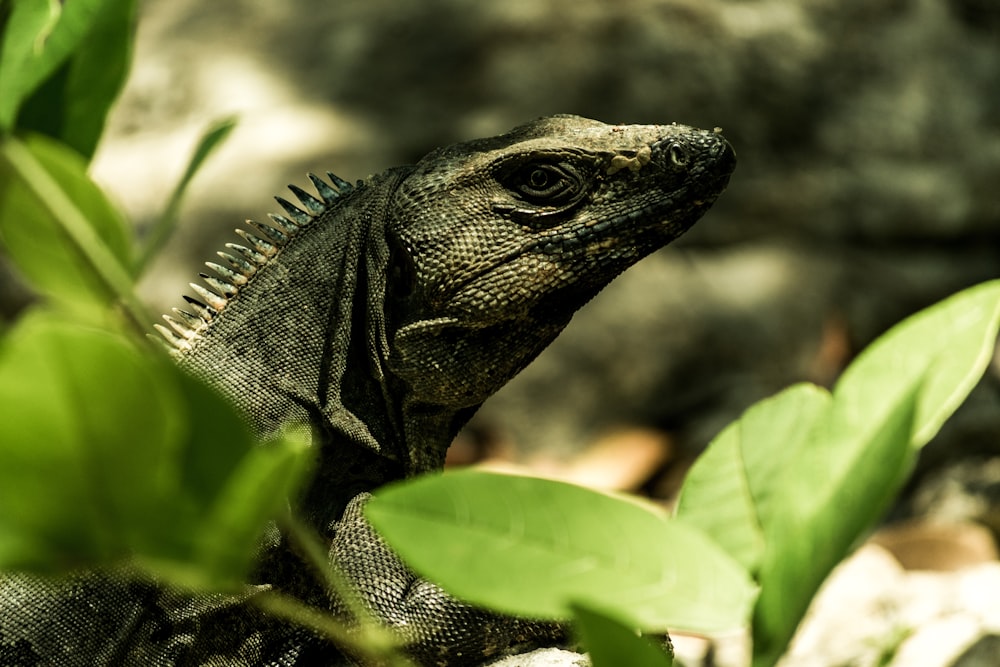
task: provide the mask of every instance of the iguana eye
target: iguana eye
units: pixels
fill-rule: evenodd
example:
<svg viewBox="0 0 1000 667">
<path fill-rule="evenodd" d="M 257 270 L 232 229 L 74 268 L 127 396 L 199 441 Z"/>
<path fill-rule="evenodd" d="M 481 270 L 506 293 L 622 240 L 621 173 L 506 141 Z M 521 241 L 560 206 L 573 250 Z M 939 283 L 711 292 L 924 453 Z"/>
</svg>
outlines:
<svg viewBox="0 0 1000 667">
<path fill-rule="evenodd" d="M 521 166 L 508 177 L 506 185 L 521 198 L 533 203 L 550 205 L 563 203 L 574 198 L 579 192 L 582 186 L 580 177 L 569 165 L 544 162 L 535 162 Z"/>
</svg>

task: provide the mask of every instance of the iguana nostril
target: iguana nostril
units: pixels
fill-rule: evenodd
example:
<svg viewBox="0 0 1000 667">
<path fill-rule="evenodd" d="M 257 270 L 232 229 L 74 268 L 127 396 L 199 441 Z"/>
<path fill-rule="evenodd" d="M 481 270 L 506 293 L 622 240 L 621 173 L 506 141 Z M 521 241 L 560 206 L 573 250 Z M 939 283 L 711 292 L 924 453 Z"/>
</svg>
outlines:
<svg viewBox="0 0 1000 667">
<path fill-rule="evenodd" d="M 683 167 L 687 165 L 689 161 L 689 156 L 687 150 L 680 144 L 676 142 L 672 142 L 668 148 L 668 154 L 672 163 L 679 167 Z"/>
</svg>

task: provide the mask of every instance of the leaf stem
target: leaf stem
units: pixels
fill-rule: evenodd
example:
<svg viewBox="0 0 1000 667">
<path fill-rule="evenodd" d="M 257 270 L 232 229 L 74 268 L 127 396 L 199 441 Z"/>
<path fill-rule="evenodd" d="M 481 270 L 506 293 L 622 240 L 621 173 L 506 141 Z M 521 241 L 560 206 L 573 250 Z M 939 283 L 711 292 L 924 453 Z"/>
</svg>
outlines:
<svg viewBox="0 0 1000 667">
<path fill-rule="evenodd" d="M 179 214 L 181 202 L 193 177 L 205 161 L 226 138 L 235 127 L 237 120 L 234 115 L 217 120 L 208 127 L 200 138 L 185 170 L 168 199 L 163 211 L 150 230 L 148 237 L 142 245 L 134 270 L 134 275 L 139 278 L 174 232 Z"/>
<path fill-rule="evenodd" d="M 413 667 L 413 663 L 397 654 L 395 641 L 386 642 L 386 632 L 370 633 L 370 628 L 362 626 L 356 631 L 349 630 L 337 618 L 326 612 L 314 608 L 291 596 L 275 591 L 268 591 L 252 597 L 254 604 L 273 616 L 284 619 L 322 635 L 342 648 L 346 648 L 351 655 L 362 659 L 364 664 L 376 664 L 388 667 Z"/>
</svg>

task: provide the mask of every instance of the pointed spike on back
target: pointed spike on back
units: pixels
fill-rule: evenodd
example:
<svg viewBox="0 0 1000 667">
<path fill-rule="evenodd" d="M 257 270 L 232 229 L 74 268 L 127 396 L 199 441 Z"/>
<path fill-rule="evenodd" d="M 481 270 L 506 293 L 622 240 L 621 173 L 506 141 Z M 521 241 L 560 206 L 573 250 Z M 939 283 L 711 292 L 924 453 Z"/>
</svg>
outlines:
<svg viewBox="0 0 1000 667">
<path fill-rule="evenodd" d="M 197 333 L 185 324 L 185 323 L 165 314 L 161 316 L 177 334 L 182 338 L 188 340 L 196 337 Z"/>
<path fill-rule="evenodd" d="M 308 177 L 327 206 L 332 205 L 339 197 L 339 193 L 325 181 L 313 173 L 308 173 Z"/>
<path fill-rule="evenodd" d="M 328 171 L 326 173 L 331 182 L 340 192 L 341 194 L 345 194 L 353 190 L 354 186 L 349 182 L 341 178 L 332 172 Z"/>
<path fill-rule="evenodd" d="M 226 252 L 217 251 L 217 255 L 243 276 L 248 279 L 256 272 L 257 266 L 253 263 L 247 260 L 242 257 L 238 257 Z M 234 244 L 226 244 L 228 248 Z"/>
<path fill-rule="evenodd" d="M 288 240 L 288 237 L 272 227 L 268 227 L 252 220 L 247 220 L 247 224 L 251 226 L 259 232 L 262 236 L 266 236 L 268 240 L 263 239 L 255 234 L 238 230 L 237 233 L 248 241 L 255 248 L 265 255 L 271 257 L 275 255 L 282 243 Z"/>
<path fill-rule="evenodd" d="M 185 295 L 182 297 L 202 320 L 207 323 L 211 321 L 217 313 L 217 311 L 207 306 L 203 303 L 192 297 Z"/>
<path fill-rule="evenodd" d="M 267 256 L 258 251 L 239 244 L 230 243 L 226 243 L 225 247 L 229 248 L 237 253 L 249 263 L 256 266 L 261 266 L 265 264 L 267 260 Z"/>
<path fill-rule="evenodd" d="M 215 262 L 207 262 L 204 264 L 215 272 L 226 282 L 237 288 L 245 285 L 248 281 L 247 276 L 232 270 Z"/>
<path fill-rule="evenodd" d="M 243 229 L 237 229 L 236 233 L 245 239 L 255 251 L 264 257 L 262 265 L 277 252 L 277 247 L 265 240 Z"/>
<path fill-rule="evenodd" d="M 226 306 L 227 302 L 225 298 L 195 283 L 190 283 L 190 285 L 203 302 L 218 313 Z"/>
<path fill-rule="evenodd" d="M 176 354 L 181 351 L 186 351 L 191 349 L 190 343 L 186 340 L 182 338 L 166 327 L 158 323 L 153 325 L 154 327 L 168 344 L 174 348 L 171 354 Z"/>
<path fill-rule="evenodd" d="M 173 308 L 172 311 L 192 332 L 197 332 L 205 323 L 203 319 L 189 312 L 177 308 Z"/>
<path fill-rule="evenodd" d="M 168 354 L 175 358 L 181 358 L 181 351 L 166 339 L 165 335 L 158 328 L 162 327 L 164 331 L 170 331 L 163 326 L 155 323 L 154 327 L 160 335 L 152 334 L 153 333 L 146 334 L 147 338 L 156 342 Z"/>
<path fill-rule="evenodd" d="M 296 224 L 304 226 L 311 222 L 311 216 L 305 212 L 281 197 L 275 197 L 275 199 L 278 203 L 288 214 Z"/>
<path fill-rule="evenodd" d="M 199 277 L 211 288 L 225 297 L 233 297 L 238 291 L 237 287 L 223 280 L 204 273 L 199 273 Z"/>
<path fill-rule="evenodd" d="M 300 229 L 300 227 L 284 216 L 272 213 L 268 213 L 268 217 L 272 220 L 279 229 L 289 234 L 293 233 Z"/>
<path fill-rule="evenodd" d="M 246 223 L 251 226 L 271 243 L 275 249 L 282 247 L 287 243 L 288 235 L 273 227 L 251 220 L 247 220 Z"/>
<path fill-rule="evenodd" d="M 325 209 L 324 203 L 306 191 L 292 184 L 288 186 L 290 190 L 303 205 L 310 214 L 315 215 L 321 214 Z"/>
</svg>

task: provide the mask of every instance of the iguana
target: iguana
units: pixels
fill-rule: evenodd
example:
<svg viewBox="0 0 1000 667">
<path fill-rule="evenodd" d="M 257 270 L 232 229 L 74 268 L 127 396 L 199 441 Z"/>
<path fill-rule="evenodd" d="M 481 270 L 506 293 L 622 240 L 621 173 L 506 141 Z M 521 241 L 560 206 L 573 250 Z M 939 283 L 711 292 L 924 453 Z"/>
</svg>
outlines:
<svg viewBox="0 0 1000 667">
<path fill-rule="evenodd" d="M 309 426 L 318 463 L 316 474 L 296 504 L 301 515 L 330 542 L 330 560 L 342 569 L 368 608 L 409 642 L 408 654 L 423 665 L 477 665 L 517 644 L 544 645 L 559 641 L 560 627 L 506 618 L 468 607 L 410 573 L 371 530 L 360 513 L 370 491 L 387 482 L 442 468 L 448 444 L 479 405 L 525 366 L 557 336 L 577 310 L 622 271 L 687 230 L 723 191 L 736 164 L 733 150 L 720 133 L 681 126 L 610 125 L 574 116 L 554 116 L 527 123 L 505 134 L 436 150 L 412 166 L 394 168 L 354 186 L 329 173 L 329 181 L 310 175 L 318 197 L 291 186 L 302 207 L 277 198 L 285 213 L 241 232 L 245 245 L 230 244 L 192 299 L 160 328 L 182 367 L 212 384 L 242 408 L 258 434 L 265 436 L 291 421 Z M 146 664 L 151 665 L 324 665 L 344 662 L 337 648 L 307 631 L 269 619 L 241 599 L 187 596 L 109 575 L 90 574 L 57 586 L 26 577 L 8 579 L 0 590 L 0 665 Z M 276 588 L 321 607 L 339 609 L 277 531 L 269 532 L 252 584 Z"/>
</svg>

